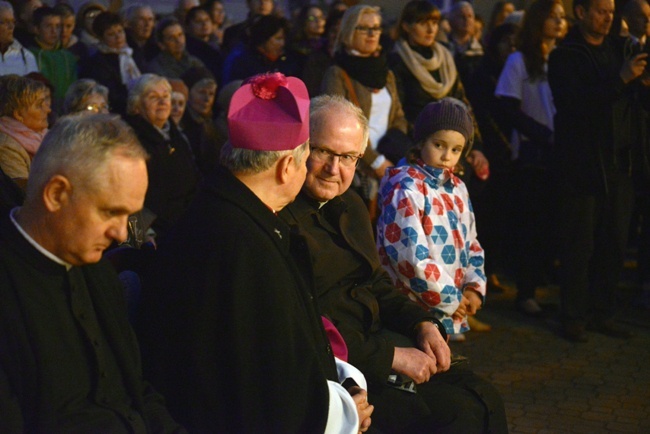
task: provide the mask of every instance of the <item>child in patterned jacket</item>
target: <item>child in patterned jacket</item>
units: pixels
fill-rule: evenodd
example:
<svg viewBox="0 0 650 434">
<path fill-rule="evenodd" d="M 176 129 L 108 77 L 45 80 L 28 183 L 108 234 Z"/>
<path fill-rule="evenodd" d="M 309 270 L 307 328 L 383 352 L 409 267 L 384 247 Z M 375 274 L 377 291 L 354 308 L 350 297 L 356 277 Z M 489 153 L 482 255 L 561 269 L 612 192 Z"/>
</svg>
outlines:
<svg viewBox="0 0 650 434">
<path fill-rule="evenodd" d="M 433 313 L 443 324 L 448 334 L 459 334 L 468 331 L 467 315 L 473 315 L 481 308 L 485 295 L 484 253 L 477 239 L 475 220 L 466 185 L 454 174 L 454 170 L 473 136 L 473 125 L 468 110 L 462 102 L 452 98 L 446 98 L 429 104 L 419 114 L 414 126 L 415 147 L 409 154 L 404 165 L 389 169 L 380 186 L 381 215 L 377 227 L 377 243 L 383 266 L 400 289 Z"/>
</svg>

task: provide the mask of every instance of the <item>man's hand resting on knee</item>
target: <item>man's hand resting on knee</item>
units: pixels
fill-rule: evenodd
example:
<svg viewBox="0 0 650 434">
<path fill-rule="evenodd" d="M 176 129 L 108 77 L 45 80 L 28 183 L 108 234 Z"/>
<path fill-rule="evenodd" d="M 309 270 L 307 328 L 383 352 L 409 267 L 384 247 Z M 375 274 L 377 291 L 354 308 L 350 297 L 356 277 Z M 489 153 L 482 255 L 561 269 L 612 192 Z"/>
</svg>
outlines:
<svg viewBox="0 0 650 434">
<path fill-rule="evenodd" d="M 432 322 L 425 321 L 416 326 L 417 335 L 416 340 L 419 348 L 410 348 L 396 347 L 393 360 L 392 368 L 396 371 L 406 375 L 413 379 L 418 384 L 429 381 L 430 377 L 438 372 L 443 372 L 449 369 L 451 360 L 451 351 L 436 326 Z"/>
</svg>

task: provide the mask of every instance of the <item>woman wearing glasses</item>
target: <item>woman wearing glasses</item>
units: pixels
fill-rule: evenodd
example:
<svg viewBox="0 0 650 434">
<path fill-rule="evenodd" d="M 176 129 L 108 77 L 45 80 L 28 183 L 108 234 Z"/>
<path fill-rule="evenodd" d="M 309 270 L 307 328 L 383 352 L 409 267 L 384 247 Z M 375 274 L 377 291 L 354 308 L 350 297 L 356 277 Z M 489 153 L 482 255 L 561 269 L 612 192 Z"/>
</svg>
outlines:
<svg viewBox="0 0 650 434">
<path fill-rule="evenodd" d="M 393 165 L 392 160 L 401 158 L 410 144 L 407 134 L 407 123 L 397 91 L 394 74 L 388 69 L 387 59 L 379 43 L 379 39 L 382 31 L 380 14 L 377 8 L 365 5 L 358 5 L 348 9 L 342 18 L 341 27 L 335 45 L 335 64 L 326 71 L 322 84 L 322 93 L 341 95 L 361 108 L 365 116 L 369 119 L 370 133 L 369 143 L 360 166 L 360 174 L 370 174 L 380 180 L 387 168 Z M 366 200 L 372 201 L 374 196 L 371 191 L 361 191 Z M 373 177 L 367 177 L 366 181 L 371 181 Z M 382 150 L 390 155 L 385 155 Z"/>
<path fill-rule="evenodd" d="M 73 83 L 67 91 L 65 95 L 63 106 L 63 114 L 86 113 L 84 114 L 109 113 L 110 109 L 108 102 L 108 96 L 109 92 L 107 87 L 99 84 L 94 80 L 90 79 L 80 79 Z"/>
</svg>

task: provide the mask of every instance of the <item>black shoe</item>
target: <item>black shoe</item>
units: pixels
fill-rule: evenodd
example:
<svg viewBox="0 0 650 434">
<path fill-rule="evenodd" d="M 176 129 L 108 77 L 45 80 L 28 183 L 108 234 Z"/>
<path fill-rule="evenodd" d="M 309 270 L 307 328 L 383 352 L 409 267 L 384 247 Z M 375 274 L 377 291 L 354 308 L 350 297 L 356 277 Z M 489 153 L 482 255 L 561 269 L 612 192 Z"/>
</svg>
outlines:
<svg viewBox="0 0 650 434">
<path fill-rule="evenodd" d="M 581 343 L 588 342 L 588 336 L 583 325 L 579 324 L 571 323 L 573 324 L 563 324 L 563 336 L 568 340 L 572 342 Z"/>
<path fill-rule="evenodd" d="M 589 323 L 588 328 L 589 330 L 611 337 L 621 339 L 630 339 L 634 335 L 629 331 L 615 324 L 613 320 L 606 320 L 604 321 L 593 321 Z"/>
</svg>

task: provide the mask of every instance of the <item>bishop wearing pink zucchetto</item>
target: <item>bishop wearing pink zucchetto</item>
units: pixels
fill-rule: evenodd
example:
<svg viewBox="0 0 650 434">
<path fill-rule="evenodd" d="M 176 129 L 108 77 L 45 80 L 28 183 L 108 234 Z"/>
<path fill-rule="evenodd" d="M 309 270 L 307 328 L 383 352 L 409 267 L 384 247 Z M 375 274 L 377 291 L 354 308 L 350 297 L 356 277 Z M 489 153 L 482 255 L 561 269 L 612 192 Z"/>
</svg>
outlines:
<svg viewBox="0 0 650 434">
<path fill-rule="evenodd" d="M 229 140 L 221 152 L 221 166 L 210 176 L 185 215 L 160 246 L 143 294 L 140 330 L 144 361 L 152 380 L 166 396 L 172 413 L 192 432 L 283 433 L 356 433 L 368 429 L 373 408 L 367 401 L 365 377 L 351 365 L 334 358 L 308 283 L 301 276 L 308 275 L 309 261 L 296 262 L 291 257 L 308 258 L 305 245 L 275 214 L 296 198 L 306 177 L 306 162 L 309 155 L 309 97 L 304 83 L 299 79 L 276 73 L 256 76 L 246 81 L 233 95 L 228 114 Z"/>
</svg>

